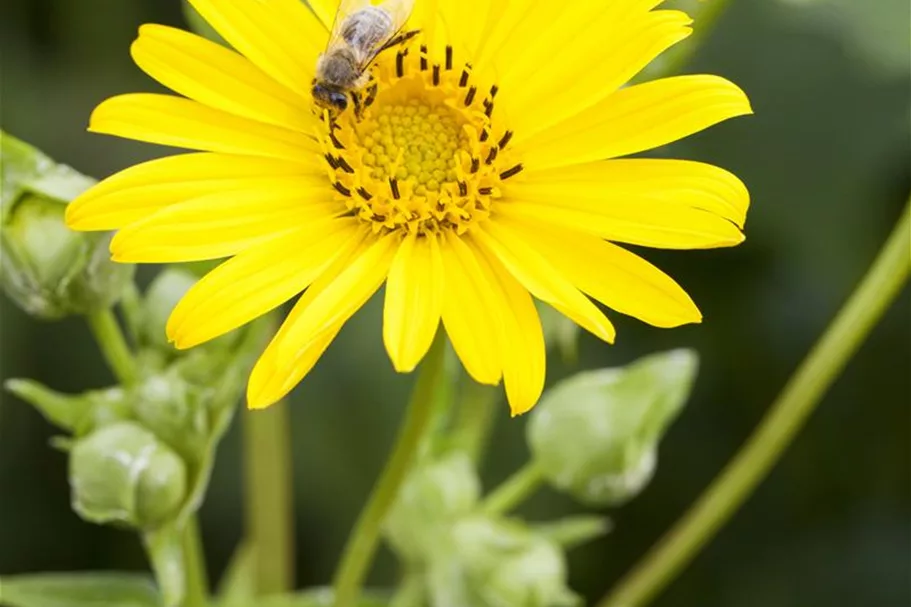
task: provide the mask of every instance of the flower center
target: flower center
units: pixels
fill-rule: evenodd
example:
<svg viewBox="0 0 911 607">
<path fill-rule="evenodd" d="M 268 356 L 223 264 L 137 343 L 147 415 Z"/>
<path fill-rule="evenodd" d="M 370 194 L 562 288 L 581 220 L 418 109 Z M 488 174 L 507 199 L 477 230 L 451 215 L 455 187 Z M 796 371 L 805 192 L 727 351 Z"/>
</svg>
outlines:
<svg viewBox="0 0 911 607">
<path fill-rule="evenodd" d="M 371 224 L 375 232 L 401 231 L 421 234 L 449 229 L 461 234 L 489 217 L 492 203 L 500 196 L 499 183 L 523 170 L 507 149 L 512 134 L 498 123 L 495 107 L 497 87 L 474 82 L 469 64 L 453 70 L 453 51 L 447 47 L 445 62 L 432 63 L 425 47 L 408 47 L 384 52 L 373 66 L 371 84 L 357 97 L 355 110 L 350 109 L 333 122 L 324 118 L 323 144 L 333 186 L 350 213 Z"/>
</svg>

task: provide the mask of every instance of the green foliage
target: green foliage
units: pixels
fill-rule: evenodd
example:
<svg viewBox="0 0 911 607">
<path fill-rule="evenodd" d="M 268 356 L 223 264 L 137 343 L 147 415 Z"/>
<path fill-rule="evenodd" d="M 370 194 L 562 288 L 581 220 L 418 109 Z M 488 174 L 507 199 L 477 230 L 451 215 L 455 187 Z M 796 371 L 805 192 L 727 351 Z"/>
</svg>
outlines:
<svg viewBox="0 0 911 607">
<path fill-rule="evenodd" d="M 583 372 L 559 383 L 546 393 L 531 415 L 526 435 L 535 461 L 553 486 L 572 495 L 582 503 L 593 506 L 615 505 L 627 501 L 639 493 L 653 476 L 657 458 L 657 444 L 667 427 L 675 418 L 688 398 L 697 368 L 697 357 L 692 351 L 678 350 L 646 357 L 626 367 Z"/>
<path fill-rule="evenodd" d="M 106 572 L 104 573 L 88 573 L 38 574 L 0 577 L 0 605 L 7 607 L 160 607 L 160 598 L 149 576 Z"/>
<path fill-rule="evenodd" d="M 109 235 L 102 233 L 82 234 L 70 231 L 64 222 L 66 203 L 92 185 L 94 181 L 65 166 L 56 164 L 34 148 L 0 131 L 0 260 L 0 285 L 10 298 L 29 314 L 44 319 L 56 319 L 73 314 L 84 314 L 110 306 L 119 299 L 123 289 L 133 278 L 134 265 L 111 263 L 108 252 Z"/>
</svg>

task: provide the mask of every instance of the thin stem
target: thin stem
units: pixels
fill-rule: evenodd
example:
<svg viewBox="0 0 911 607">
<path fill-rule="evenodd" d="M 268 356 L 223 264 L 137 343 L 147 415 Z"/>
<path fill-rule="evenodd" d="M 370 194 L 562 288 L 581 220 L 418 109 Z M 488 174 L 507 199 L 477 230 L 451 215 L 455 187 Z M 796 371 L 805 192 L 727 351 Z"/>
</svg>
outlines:
<svg viewBox="0 0 911 607">
<path fill-rule="evenodd" d="M 870 270 L 817 344 L 795 373 L 748 442 L 682 519 L 619 585 L 616 590 L 600 603 L 600 607 L 639 607 L 645 605 L 665 587 L 730 518 L 776 463 L 810 414 L 876 323 L 898 295 L 910 273 L 909 238 L 911 231 L 911 199 L 901 218 Z"/>
<path fill-rule="evenodd" d="M 334 581 L 336 600 L 335 607 L 353 607 L 358 599 L 362 585 L 379 544 L 381 525 L 403 482 L 431 420 L 434 409 L 434 398 L 439 382 L 444 380 L 445 332 L 439 330 L 430 349 L 421 366 L 393 451 L 364 508 L 361 513 L 344 550 Z"/>
<path fill-rule="evenodd" d="M 135 360 L 113 311 L 109 308 L 91 313 L 86 317 L 97 342 L 108 365 L 122 384 L 127 385 L 133 384 L 137 378 L 137 370 Z"/>
<path fill-rule="evenodd" d="M 495 419 L 495 407 L 499 400 L 500 391 L 493 387 L 478 384 L 463 374 L 462 388 L 457 407 L 456 420 L 451 435 L 452 447 L 468 454 L 475 463 L 481 462 Z"/>
<path fill-rule="evenodd" d="M 189 519 L 184 529 L 183 546 L 186 581 L 186 594 L 184 603 L 185 607 L 203 607 L 207 606 L 208 583 L 201 537 L 198 522 L 195 516 Z"/>
<path fill-rule="evenodd" d="M 486 497 L 481 506 L 482 511 L 489 515 L 504 515 L 516 507 L 537 491 L 544 483 L 543 471 L 535 462 L 530 461 L 500 485 Z"/>
<path fill-rule="evenodd" d="M 294 553 L 294 523 L 292 457 L 291 453 L 289 415 L 286 401 L 282 401 L 263 411 L 243 411 L 243 417 L 245 474 L 244 501 L 246 520 L 246 542 L 251 548 L 255 565 L 255 588 L 258 595 L 283 593 L 293 589 Z"/>
</svg>

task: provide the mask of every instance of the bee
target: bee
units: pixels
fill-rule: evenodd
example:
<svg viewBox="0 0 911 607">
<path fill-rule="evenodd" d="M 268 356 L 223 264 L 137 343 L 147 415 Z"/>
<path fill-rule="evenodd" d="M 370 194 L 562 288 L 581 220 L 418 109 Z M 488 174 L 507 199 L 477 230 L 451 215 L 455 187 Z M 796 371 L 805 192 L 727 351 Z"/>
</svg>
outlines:
<svg viewBox="0 0 911 607">
<path fill-rule="evenodd" d="M 375 6 L 370 0 L 341 0 L 326 50 L 318 59 L 312 87 L 312 94 L 316 105 L 329 111 L 333 117 L 348 108 L 349 96 L 355 107 L 356 114 L 360 114 L 360 91 L 370 83 L 369 67 L 379 54 L 385 50 L 401 44 L 418 34 L 418 30 L 401 32 L 412 11 L 414 0 L 387 0 Z"/>
</svg>

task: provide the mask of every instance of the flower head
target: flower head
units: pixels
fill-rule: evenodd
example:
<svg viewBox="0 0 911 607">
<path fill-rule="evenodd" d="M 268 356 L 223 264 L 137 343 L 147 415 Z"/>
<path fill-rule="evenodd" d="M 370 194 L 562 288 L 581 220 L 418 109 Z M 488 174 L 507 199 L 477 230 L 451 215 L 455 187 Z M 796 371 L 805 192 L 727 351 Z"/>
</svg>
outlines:
<svg viewBox="0 0 911 607">
<path fill-rule="evenodd" d="M 613 0 L 608 3 L 472 0 L 417 0 L 407 28 L 419 34 L 377 55 L 360 98 L 362 107 L 331 118 L 314 104 L 310 89 L 338 7 L 335 0 L 312 1 L 312 11 L 298 0 L 190 0 L 233 50 L 166 26 L 144 25 L 131 51 L 139 67 L 181 96 L 134 94 L 107 99 L 93 113 L 89 130 L 197 151 L 140 164 L 108 178 L 69 206 L 68 223 L 78 230 L 119 230 L 110 247 L 116 261 L 173 262 L 230 258 L 191 288 L 170 317 L 167 336 L 180 348 L 188 348 L 225 333 L 303 293 L 251 374 L 247 398 L 251 407 L 264 407 L 283 397 L 307 374 L 350 316 L 385 283 L 384 341 L 395 369 L 410 372 L 425 354 L 441 321 L 466 370 L 479 382 L 496 385 L 502 378 L 514 415 L 533 407 L 544 385 L 545 347 L 533 295 L 605 341 L 613 342 L 615 329 L 594 301 L 662 328 L 700 321 L 700 313 L 685 292 L 668 276 L 614 242 L 682 250 L 739 244 L 749 196 L 741 182 L 725 170 L 693 161 L 620 158 L 663 145 L 750 110 L 746 96 L 734 84 L 713 75 L 682 76 L 624 87 L 651 60 L 690 33 L 690 19 L 680 11 L 655 9 L 661 0 Z"/>
</svg>

